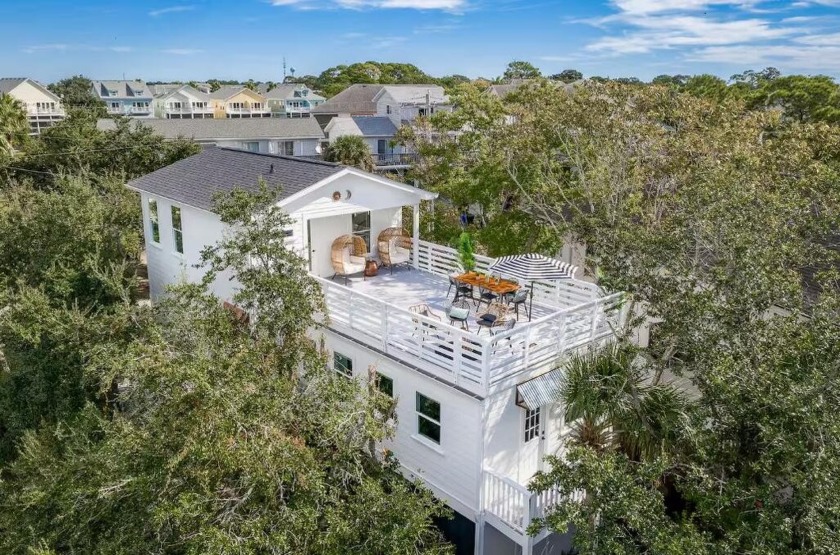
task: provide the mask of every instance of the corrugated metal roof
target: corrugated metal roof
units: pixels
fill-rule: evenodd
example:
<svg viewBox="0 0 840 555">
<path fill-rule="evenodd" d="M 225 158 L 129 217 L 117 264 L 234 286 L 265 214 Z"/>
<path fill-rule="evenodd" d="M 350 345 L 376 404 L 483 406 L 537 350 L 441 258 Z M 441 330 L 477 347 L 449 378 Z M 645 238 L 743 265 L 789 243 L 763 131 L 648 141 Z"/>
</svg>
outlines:
<svg viewBox="0 0 840 555">
<path fill-rule="evenodd" d="M 562 369 L 558 368 L 524 382 L 517 385 L 517 405 L 522 406 L 530 410 L 534 410 L 539 407 L 552 404 L 557 400 L 562 382 Z"/>
</svg>

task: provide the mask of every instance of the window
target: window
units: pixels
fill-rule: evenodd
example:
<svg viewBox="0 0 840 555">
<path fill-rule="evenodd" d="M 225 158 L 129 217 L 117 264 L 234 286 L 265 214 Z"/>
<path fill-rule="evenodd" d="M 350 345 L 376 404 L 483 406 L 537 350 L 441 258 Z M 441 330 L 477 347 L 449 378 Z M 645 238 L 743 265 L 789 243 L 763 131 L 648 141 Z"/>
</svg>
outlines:
<svg viewBox="0 0 840 555">
<path fill-rule="evenodd" d="M 253 103 L 252 104 L 252 108 L 256 110 L 261 110 L 262 108 L 262 104 L 257 102 Z"/>
<path fill-rule="evenodd" d="M 240 110 L 244 108 L 244 104 L 240 102 L 235 102 L 231 103 L 231 108 L 234 110 Z"/>
<path fill-rule="evenodd" d="M 418 111 L 418 115 L 421 117 L 423 117 L 427 115 L 426 109 L 424 108 L 419 108 Z"/>
<path fill-rule="evenodd" d="M 182 254 L 184 253 L 183 244 L 183 238 L 181 212 L 180 207 L 175 206 L 171 206 L 171 216 L 173 233 L 174 245 L 176 252 Z"/>
<path fill-rule="evenodd" d="M 294 141 L 284 141 L 282 144 L 283 150 L 283 154 L 287 156 L 294 156 L 295 152 L 295 145 Z"/>
<path fill-rule="evenodd" d="M 158 214 L 157 202 L 153 199 L 149 199 L 148 203 L 151 237 L 153 243 L 160 243 L 160 238 Z"/>
<path fill-rule="evenodd" d="M 182 109 L 182 105 L 180 101 L 177 102 L 172 102 L 171 105 L 171 109 L 178 110 Z"/>
<path fill-rule="evenodd" d="M 541 410 L 539 406 L 535 410 L 526 409 L 525 415 L 524 436 L 524 440 L 526 443 L 539 436 L 540 434 L 540 422 Z"/>
<path fill-rule="evenodd" d="M 386 154 L 387 152 L 387 140 L 383 139 L 379 139 L 377 142 L 377 153 L 380 154 Z"/>
<path fill-rule="evenodd" d="M 243 142 L 245 149 L 251 152 L 259 152 L 260 150 L 259 146 L 259 142 Z"/>
<path fill-rule="evenodd" d="M 391 106 L 390 105 L 386 105 L 386 114 L 391 114 L 392 112 Z"/>
<path fill-rule="evenodd" d="M 376 375 L 376 384 L 379 391 L 389 397 L 393 398 L 394 394 L 393 391 L 393 379 L 386 376 L 377 372 Z"/>
<path fill-rule="evenodd" d="M 440 404 L 418 392 L 416 395 L 416 409 L 418 421 L 418 433 L 440 445 L 441 426 L 440 423 Z"/>
<path fill-rule="evenodd" d="M 334 370 L 338 373 L 344 376 L 348 377 L 352 377 L 353 373 L 353 366 L 352 359 L 338 352 L 334 352 Z"/>
<path fill-rule="evenodd" d="M 120 103 L 118 102 L 111 102 L 110 106 L 112 110 L 116 110 L 120 109 Z"/>
<path fill-rule="evenodd" d="M 367 248 L 367 252 L 370 252 L 370 212 L 363 212 L 359 213 L 352 214 L 352 233 L 361 236 L 364 240 Z"/>
</svg>

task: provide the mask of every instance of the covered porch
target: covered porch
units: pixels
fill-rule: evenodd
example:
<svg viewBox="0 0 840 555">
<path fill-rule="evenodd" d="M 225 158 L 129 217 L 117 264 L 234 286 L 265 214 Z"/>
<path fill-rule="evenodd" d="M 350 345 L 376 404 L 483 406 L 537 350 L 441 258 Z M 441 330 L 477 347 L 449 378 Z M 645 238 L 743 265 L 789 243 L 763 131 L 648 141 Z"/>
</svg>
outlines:
<svg viewBox="0 0 840 555">
<path fill-rule="evenodd" d="M 362 272 L 365 259 L 381 263 L 383 258 L 377 240 L 383 231 L 396 228 L 407 238 L 405 253 L 417 252 L 420 239 L 420 202 L 436 199 L 436 194 L 382 177 L 375 176 L 349 168 L 324 182 L 318 189 L 293 196 L 282 203 L 283 208 L 297 221 L 301 234 L 297 247 L 313 275 L 326 279 L 345 274 L 335 264 L 336 250 L 345 249 L 349 252 L 337 254 L 347 259 L 351 255 L 355 260 L 345 275 L 363 279 Z M 337 246 L 337 240 L 343 237 L 358 237 L 356 241 Z M 410 214 L 410 224 L 403 221 L 404 212 Z M 410 258 L 409 263 L 417 268 L 420 261 Z"/>
</svg>

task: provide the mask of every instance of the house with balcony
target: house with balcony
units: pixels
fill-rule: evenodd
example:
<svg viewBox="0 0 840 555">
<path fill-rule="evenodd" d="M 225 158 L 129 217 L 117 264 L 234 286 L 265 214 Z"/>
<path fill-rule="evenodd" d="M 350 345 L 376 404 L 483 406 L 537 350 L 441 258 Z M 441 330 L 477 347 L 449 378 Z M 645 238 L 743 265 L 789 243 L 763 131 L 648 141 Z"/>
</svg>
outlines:
<svg viewBox="0 0 840 555">
<path fill-rule="evenodd" d="M 463 273 L 456 250 L 421 239 L 420 208 L 434 201 L 436 194 L 357 169 L 324 162 L 212 147 L 126 184 L 139 194 L 142 206 L 152 303 L 165 294 L 167 284 L 201 280 L 204 270 L 196 267 L 202 249 L 218 241 L 227 230 L 214 211 L 213 196 L 241 187 L 257 189 L 259 180 L 281 189 L 276 203 L 292 217 L 286 241 L 321 287 L 327 306 L 311 336 L 325 345 L 337 379 L 367 380 L 372 367 L 380 390 L 396 399 L 396 433 L 382 447 L 394 453 L 406 478 L 421 481 L 456 512 L 455 520 L 462 525 L 459 544 L 463 552 L 485 553 L 558 553 L 568 548 L 568 536 L 544 532 L 529 537 L 525 529 L 560 497 L 554 492 L 536 494 L 528 488 L 532 475 L 543 467 L 545 454 L 562 454 L 569 427 L 556 400 L 565 358 L 572 352 L 611 340 L 626 318 L 621 294 L 607 294 L 595 285 L 575 278 L 573 266 L 561 279 L 518 284 L 492 271 L 500 262 L 476 255 L 476 273 Z M 209 286 L 222 301 L 231 302 L 238 284 L 225 276 Z M 375 273 L 368 260 L 379 260 L 384 265 Z"/>
<path fill-rule="evenodd" d="M 155 118 L 174 119 L 198 119 L 213 118 L 214 112 L 209 94 L 198 90 L 189 85 L 181 85 L 155 95 L 153 102 L 153 110 Z"/>
<path fill-rule="evenodd" d="M 38 82 L 28 78 L 0 78 L 0 96 L 8 95 L 17 100 L 22 104 L 26 112 L 30 127 L 30 135 L 38 135 L 42 130 L 65 118 L 65 112 L 60 98 Z"/>
<path fill-rule="evenodd" d="M 317 122 L 310 118 L 285 119 L 273 118 L 249 118 L 244 120 L 201 118 L 187 119 L 161 119 L 153 118 L 140 121 L 136 124 L 148 127 L 156 133 L 170 140 L 181 138 L 191 139 L 203 145 L 238 149 L 267 154 L 277 154 L 287 156 L 300 156 L 316 158 L 320 156 L 320 145 L 324 136 Z M 114 129 L 116 125 L 113 119 L 100 119 L 97 124 L 99 129 L 104 130 Z"/>
<path fill-rule="evenodd" d="M 379 171 L 397 170 L 409 168 L 416 159 L 416 153 L 409 152 L 405 146 L 394 143 L 398 128 L 389 117 L 378 116 L 341 116 L 333 118 L 323 131 L 330 144 L 343 135 L 361 136 L 369 147 L 375 167 Z"/>
<path fill-rule="evenodd" d="M 452 111 L 452 106 L 443 88 L 437 85 L 400 85 L 354 84 L 312 110 L 313 114 L 324 128 L 332 118 L 342 116 L 373 116 L 388 117 L 397 126 L 414 121 L 418 117 L 429 116 L 438 111 Z"/>
<path fill-rule="evenodd" d="M 142 80 L 109 80 L 107 81 L 92 81 L 92 92 L 105 103 L 108 114 L 114 116 L 120 115 L 130 117 L 153 117 L 152 109 L 153 95 L 151 90 Z"/>
<path fill-rule="evenodd" d="M 209 95 L 215 118 L 223 119 L 266 118 L 271 116 L 271 112 L 267 105 L 266 98 L 257 92 L 242 86 L 223 86 Z"/>
<path fill-rule="evenodd" d="M 312 108 L 316 107 L 325 102 L 325 98 L 315 93 L 304 84 L 279 84 L 269 89 L 267 84 L 263 84 L 257 89 L 266 99 L 272 117 L 291 118 L 310 117 Z"/>
</svg>

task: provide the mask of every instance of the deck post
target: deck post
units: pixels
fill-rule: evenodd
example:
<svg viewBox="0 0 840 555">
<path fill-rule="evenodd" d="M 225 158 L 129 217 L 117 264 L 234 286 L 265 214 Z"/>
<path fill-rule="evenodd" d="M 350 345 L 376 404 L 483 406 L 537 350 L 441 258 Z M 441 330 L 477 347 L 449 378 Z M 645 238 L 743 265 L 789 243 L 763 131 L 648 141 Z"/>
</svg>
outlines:
<svg viewBox="0 0 840 555">
<path fill-rule="evenodd" d="M 419 202 L 413 206 L 413 227 L 412 231 L 413 247 L 413 266 L 415 270 L 419 270 L 419 258 L 420 212 L 420 205 Z"/>
</svg>

